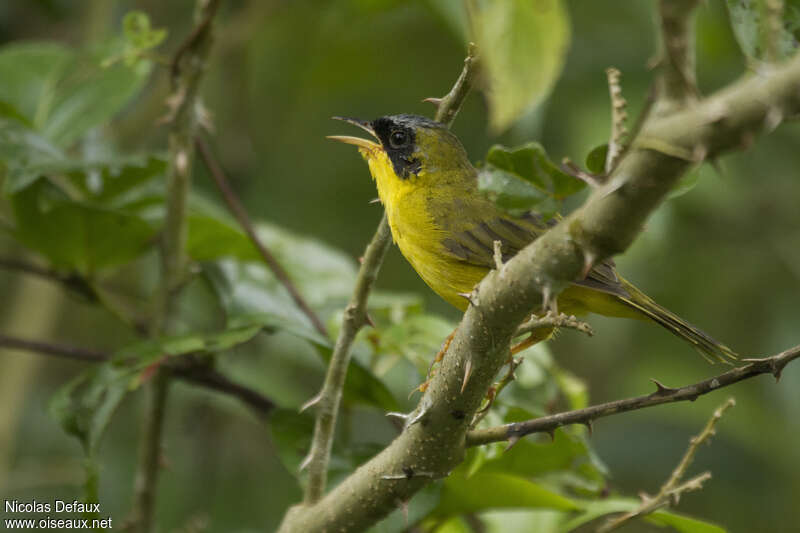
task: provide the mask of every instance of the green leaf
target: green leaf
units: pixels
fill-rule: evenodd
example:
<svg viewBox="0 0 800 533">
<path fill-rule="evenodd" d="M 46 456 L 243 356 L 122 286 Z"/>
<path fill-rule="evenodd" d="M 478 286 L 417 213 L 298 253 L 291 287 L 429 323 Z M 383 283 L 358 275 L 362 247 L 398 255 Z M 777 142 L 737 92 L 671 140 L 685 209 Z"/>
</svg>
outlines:
<svg viewBox="0 0 800 533">
<path fill-rule="evenodd" d="M 13 107 L 28 123 L 41 125 L 52 106 L 59 81 L 70 63 L 76 58 L 73 51 L 59 44 L 42 42 L 29 42 L 27 43 L 16 43 L 0 48 L 0 79 L 4 80 L 0 85 L 0 100 Z"/>
<path fill-rule="evenodd" d="M 775 34 L 768 26 L 766 6 L 765 0 L 726 0 L 735 36 L 745 56 L 751 60 L 766 60 L 767 48 L 767 39 L 774 39 L 779 60 L 790 57 L 797 49 L 800 36 L 800 3 L 795 0 L 785 2 L 780 31 Z"/>
<path fill-rule="evenodd" d="M 13 236 L 22 243 L 42 253 L 55 265 L 88 274 L 100 269 L 126 263 L 139 255 L 150 243 L 156 232 L 156 228 L 138 216 L 121 211 L 70 199 L 66 194 L 45 179 L 39 179 L 32 185 L 12 196 L 11 201 L 16 227 Z"/>
<path fill-rule="evenodd" d="M 495 144 L 488 152 L 485 164 L 479 170 L 479 188 L 488 195 L 501 207 L 511 210 L 527 210 L 534 209 L 545 217 L 551 216 L 557 212 L 563 199 L 582 190 L 586 186 L 584 182 L 565 173 L 549 159 L 545 150 L 539 143 L 533 142 L 512 149 Z"/>
<path fill-rule="evenodd" d="M 606 515 L 631 512 L 641 506 L 641 501 L 633 498 L 608 498 L 606 499 L 580 502 L 583 508 L 581 513 L 562 524 L 558 531 L 565 532 L 572 531 L 587 523 Z M 725 529 L 718 525 L 669 511 L 659 510 L 641 518 L 644 520 L 662 526 L 669 526 L 682 533 L 725 533 Z"/>
<path fill-rule="evenodd" d="M 564 522 L 559 529 L 560 532 L 566 533 L 577 529 L 581 526 L 603 516 L 614 513 L 620 513 L 632 511 L 640 505 L 640 501 L 628 498 L 606 498 L 606 499 L 583 501 L 581 513 Z"/>
<path fill-rule="evenodd" d="M 578 503 L 538 484 L 516 475 L 501 473 L 485 473 L 479 472 L 469 478 L 454 472 L 445 480 L 440 504 L 436 511 L 437 515 L 446 516 L 498 508 L 545 508 L 561 510 L 577 510 L 581 508 Z"/>
<path fill-rule="evenodd" d="M 105 122 L 118 112 L 140 89 L 149 73 L 149 63 L 132 66 L 117 64 L 107 68 L 101 66 L 101 56 L 118 44 L 112 43 L 105 49 L 94 52 L 79 53 L 54 43 L 29 42 L 9 45 L 0 50 L 0 77 L 4 82 L 0 87 L 0 99 L 13 108 L 38 132 L 56 145 L 67 147 L 90 129 Z"/>
<path fill-rule="evenodd" d="M 455 323 L 435 315 L 423 313 L 414 313 L 402 317 L 385 327 L 377 321 L 378 327 L 374 332 L 377 342 L 375 353 L 382 355 L 399 355 L 414 364 L 421 375 L 425 375 L 431 360 L 439 350 L 443 342 L 455 328 Z"/>
<path fill-rule="evenodd" d="M 561 0 L 540 0 L 535 2 L 514 0 L 510 1 L 481 1 L 475 3 L 476 10 L 472 18 L 475 39 L 478 45 L 485 75 L 490 112 L 490 126 L 495 133 L 506 129 L 523 114 L 542 102 L 551 90 L 562 69 L 570 38 L 570 29 L 567 11 Z"/>
<path fill-rule="evenodd" d="M 41 175 L 36 169 L 63 161 L 65 157 L 61 150 L 46 139 L 31 129 L 19 123 L 0 118 L 0 171 L 4 177 L 3 191 L 9 195 L 29 185 Z"/>
<path fill-rule="evenodd" d="M 124 16 L 122 24 L 123 28 L 123 33 L 126 40 L 134 49 L 140 52 L 156 47 L 163 42 L 166 37 L 167 33 L 165 29 L 155 29 L 151 28 L 150 20 L 148 15 L 141 11 L 130 11 Z"/>
<path fill-rule="evenodd" d="M 103 363 L 92 367 L 61 387 L 51 400 L 49 408 L 51 414 L 61 425 L 66 432 L 80 440 L 87 455 L 93 456 L 98 448 L 101 438 L 115 411 L 123 399 L 127 391 L 127 377 L 130 371 L 108 363 Z"/>
<path fill-rule="evenodd" d="M 86 457 L 84 463 L 85 472 L 84 495 L 84 502 L 98 502 L 99 468 L 97 461 L 97 454 L 102 437 L 114 414 L 128 392 L 127 379 L 130 374 L 128 369 L 119 368 L 108 362 L 93 366 L 58 389 L 50 401 L 49 412 L 59 423 L 66 433 L 77 438 L 83 446 Z M 97 518 L 96 513 L 83 513 L 84 518 Z"/>
<path fill-rule="evenodd" d="M 669 526 L 682 533 L 725 533 L 726 529 L 716 524 L 668 511 L 659 510 L 646 517 L 647 521 L 655 524 Z"/>
<path fill-rule="evenodd" d="M 275 445 L 277 453 L 282 463 L 288 471 L 296 475 L 303 460 L 310 450 L 315 421 L 314 416 L 308 412 L 299 413 L 296 409 L 287 409 L 279 408 L 272 411 L 269 418 L 269 425 L 272 441 Z"/>
<path fill-rule="evenodd" d="M 232 324 L 241 323 L 257 323 L 269 330 L 281 331 L 310 342 L 325 362 L 331 357 L 332 342 L 319 334 L 305 315 L 295 305 L 283 287 L 268 269 L 260 263 L 242 263 L 231 260 L 224 260 L 214 264 L 203 265 L 205 274 L 217 292 L 219 300 L 226 310 Z M 399 409 L 398 403 L 387 387 L 363 364 L 353 358 L 345 381 L 344 398 L 345 403 L 375 406 L 388 411 Z M 317 279 L 319 290 L 316 294 L 317 298 L 325 296 L 329 288 L 338 293 L 341 287 L 329 286 L 324 279 Z M 328 253 L 327 248 L 307 242 L 309 257 L 316 253 Z M 327 258 L 333 265 L 338 264 L 344 277 L 349 270 L 338 262 L 338 252 Z M 299 275 L 292 275 L 302 288 L 306 278 Z M 335 267 L 332 272 L 320 273 L 334 278 Z M 279 247 L 272 251 L 282 254 L 286 252 Z M 270 238 L 265 242 L 280 242 Z M 291 259 L 283 264 L 292 265 Z M 303 244 L 302 240 L 298 239 L 298 244 Z"/>
<path fill-rule="evenodd" d="M 607 143 L 598 146 L 591 150 L 586 157 L 585 164 L 588 171 L 594 174 L 605 174 L 605 168 L 608 150 L 608 144 Z"/>
<path fill-rule="evenodd" d="M 113 360 L 116 365 L 126 366 L 132 370 L 137 371 L 165 357 L 172 357 L 194 353 L 214 353 L 228 350 L 238 345 L 249 341 L 262 329 L 262 325 L 257 323 L 251 323 L 242 325 L 236 325 L 219 332 L 207 333 L 197 333 L 144 340 L 118 350 L 114 355 Z"/>
<path fill-rule="evenodd" d="M 514 473 L 523 476 L 536 477 L 546 473 L 573 468 L 580 463 L 589 461 L 588 447 L 583 439 L 565 432 L 560 429 L 555 432 L 555 436 L 552 442 L 535 442 L 528 438 L 520 440 L 514 447 L 492 459 L 486 460 L 480 472 Z"/>
</svg>

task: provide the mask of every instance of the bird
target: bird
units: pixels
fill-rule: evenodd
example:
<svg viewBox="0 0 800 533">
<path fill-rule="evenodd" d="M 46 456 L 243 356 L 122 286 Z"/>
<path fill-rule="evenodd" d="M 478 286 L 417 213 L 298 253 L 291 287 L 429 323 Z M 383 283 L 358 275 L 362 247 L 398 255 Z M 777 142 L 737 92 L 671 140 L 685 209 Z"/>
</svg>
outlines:
<svg viewBox="0 0 800 533">
<path fill-rule="evenodd" d="M 459 139 L 446 125 L 419 115 L 399 114 L 380 117 L 370 121 L 347 117 L 332 117 L 360 127 L 371 135 L 372 139 L 350 136 L 334 135 L 327 138 L 356 146 L 367 163 L 385 211 L 394 241 L 403 255 L 428 286 L 447 302 L 464 312 L 470 302 L 465 298 L 495 265 L 494 242 L 499 241 L 504 262 L 556 224 L 559 218 L 546 219 L 532 210 L 517 217 L 504 211 L 478 189 L 478 170 L 471 164 L 467 153 Z M 613 317 L 651 320 L 687 342 L 708 359 L 726 362 L 737 358 L 735 352 L 688 322 L 661 306 L 620 275 L 611 260 L 604 260 L 593 266 L 583 279 L 576 279 L 559 294 L 555 303 L 561 313 L 580 316 L 590 313 Z M 551 336 L 552 329 L 528 342 L 523 347 Z"/>
</svg>

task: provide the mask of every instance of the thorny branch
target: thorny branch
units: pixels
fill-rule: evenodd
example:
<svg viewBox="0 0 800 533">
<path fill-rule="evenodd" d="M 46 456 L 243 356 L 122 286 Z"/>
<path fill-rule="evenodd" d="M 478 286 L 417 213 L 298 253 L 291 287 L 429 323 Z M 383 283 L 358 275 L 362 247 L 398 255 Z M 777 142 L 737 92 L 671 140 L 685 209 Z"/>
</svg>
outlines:
<svg viewBox="0 0 800 533">
<path fill-rule="evenodd" d="M 391 236 L 388 221 L 384 214 L 373 238 L 367 247 L 357 278 L 356 284 L 352 297 L 345 310 L 341 331 L 337 339 L 321 392 L 307 407 L 313 406 L 318 409 L 311 450 L 304 464 L 308 465 L 309 477 L 305 498 L 306 504 L 312 504 L 319 500 L 324 492 L 336 421 L 351 353 L 351 347 L 359 330 L 370 322 L 367 313 L 367 300 L 391 241 Z"/>
<path fill-rule="evenodd" d="M 667 387 L 654 380 L 657 390 L 651 394 L 615 401 L 520 422 L 484 429 L 472 430 L 467 435 L 466 440 L 467 446 L 473 446 L 502 441 L 515 442 L 525 435 L 536 433 L 551 433 L 560 427 L 572 424 L 584 424 L 588 426 L 595 420 L 612 415 L 679 401 L 693 401 L 699 397 L 713 391 L 762 374 L 772 374 L 777 380 L 787 364 L 800 357 L 800 345 L 775 355 L 762 359 L 751 359 L 745 360 L 748 364 L 731 370 L 700 382 L 678 388 Z"/>
<path fill-rule="evenodd" d="M 435 120 L 447 125 L 449 127 L 453 122 L 463 103 L 470 91 L 473 85 L 477 74 L 478 68 L 477 46 L 473 43 L 469 43 L 467 56 L 464 61 L 464 66 L 460 75 L 451 90 L 443 98 L 426 98 L 424 101 L 432 103 L 437 106 L 437 111 L 435 115 Z"/>
<path fill-rule="evenodd" d="M 691 107 L 668 114 L 651 114 L 613 171 L 607 184 L 593 191 L 584 204 L 504 264 L 500 272 L 490 271 L 478 287 L 480 305 L 468 308 L 437 374 L 433 377 L 411 419 L 415 420 L 387 447 L 328 492 L 317 504 L 293 508 L 285 517 L 280 531 L 365 530 L 433 480 L 444 476 L 462 461 L 469 422 L 480 406 L 498 371 L 508 359 L 508 346 L 519 324 L 529 316 L 531 309 L 540 308 L 545 287 L 553 298 L 585 269 L 588 256 L 591 264 L 627 250 L 650 215 L 695 160 L 699 150 L 709 158 L 742 146 L 742 139 L 765 133 L 766 116 L 789 116 L 800 111 L 800 55 L 760 77 L 746 77 Z M 786 359 L 754 363 L 731 372 L 728 377 L 737 381 L 755 373 L 771 372 Z M 472 378 L 461 392 L 466 361 L 473 361 Z M 404 479 L 385 478 L 399 472 L 408 472 Z M 707 389 L 718 388 L 717 382 L 703 384 Z M 660 393 L 650 401 L 662 401 Z M 694 392 L 685 390 L 687 400 Z"/>
<path fill-rule="evenodd" d="M 637 509 L 614 518 L 609 519 L 605 524 L 597 529 L 598 533 L 605 533 L 617 529 L 635 518 L 647 515 L 663 507 L 677 505 L 680 498 L 684 493 L 701 489 L 704 482 L 711 478 L 711 472 L 704 472 L 686 481 L 682 481 L 700 446 L 711 438 L 715 433 L 715 426 L 727 410 L 735 405 L 735 399 L 729 398 L 724 404 L 717 408 L 701 432 L 696 436 L 690 439 L 690 445 L 679 463 L 655 496 L 642 495 L 642 503 Z"/>
</svg>

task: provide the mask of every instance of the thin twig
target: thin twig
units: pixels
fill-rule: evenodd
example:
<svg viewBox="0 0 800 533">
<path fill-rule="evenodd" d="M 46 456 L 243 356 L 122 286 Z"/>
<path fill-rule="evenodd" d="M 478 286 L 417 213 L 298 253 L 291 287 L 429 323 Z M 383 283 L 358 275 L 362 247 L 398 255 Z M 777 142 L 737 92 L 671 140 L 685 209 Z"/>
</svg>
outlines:
<svg viewBox="0 0 800 533">
<path fill-rule="evenodd" d="M 53 269 L 41 266 L 35 264 L 21 259 L 6 257 L 0 257 L 0 269 L 15 271 L 34 276 L 63 285 L 67 288 L 76 292 L 93 302 L 97 300 L 97 296 L 92 286 L 83 278 L 76 274 L 65 274 Z"/>
<path fill-rule="evenodd" d="M 156 308 L 148 328 L 151 336 L 161 335 L 167 328 L 172 303 L 186 279 L 188 262 L 185 250 L 187 237 L 187 207 L 192 175 L 191 167 L 194 154 L 194 139 L 201 117 L 200 82 L 206 70 L 212 39 L 213 19 L 221 0 L 197 0 L 195 10 L 195 28 L 178 48 L 173 58 L 171 70 L 171 92 L 167 102 L 170 108 L 169 155 L 169 170 L 167 175 L 166 214 L 161 245 L 161 279 L 155 302 Z M 146 385 L 152 400 L 146 409 L 140 455 L 134 488 L 133 506 L 129 523 L 132 530 L 141 533 L 154 532 L 154 503 L 156 498 L 163 422 L 170 376 L 158 367 L 154 378 Z"/>
<path fill-rule="evenodd" d="M 616 414 L 679 401 L 692 401 L 701 396 L 718 389 L 761 374 L 771 374 L 778 378 L 786 365 L 800 356 L 800 345 L 765 359 L 745 359 L 749 364 L 734 369 L 706 380 L 679 388 L 668 388 L 656 382 L 657 390 L 651 394 L 609 402 L 577 410 L 569 411 L 516 423 L 508 424 L 491 428 L 470 431 L 466 438 L 468 447 L 503 441 L 516 440 L 526 435 L 537 433 L 549 433 L 562 426 L 573 424 L 590 424 L 597 419 Z"/>
<path fill-rule="evenodd" d="M 202 13 L 199 22 L 196 23 L 192 31 L 181 43 L 174 54 L 170 64 L 170 79 L 174 87 L 178 82 L 178 78 L 181 71 L 181 62 L 185 55 L 194 49 L 198 49 L 202 47 L 203 41 L 209 39 L 207 35 L 211 28 L 211 24 L 215 15 L 220 2 L 217 0 L 206 0 L 205 5 L 199 2 L 197 6 L 199 14 Z"/>
<path fill-rule="evenodd" d="M 783 24 L 783 20 L 784 4 L 783 0 L 765 0 L 763 5 L 764 15 L 764 23 L 762 28 L 760 29 L 763 36 L 765 53 L 766 60 L 774 64 L 781 59 L 780 41 L 784 31 Z"/>
<path fill-rule="evenodd" d="M 563 313 L 557 314 L 549 310 L 544 316 L 533 315 L 530 319 L 520 325 L 514 335 L 517 336 L 543 329 L 560 328 L 565 328 L 574 329 L 590 336 L 594 336 L 594 331 L 588 323 L 580 321 L 573 315 L 569 316 Z"/>
<path fill-rule="evenodd" d="M 134 484 L 134 506 L 130 516 L 127 521 L 128 527 L 135 531 L 145 532 L 154 530 L 154 515 L 157 490 L 157 483 L 159 471 L 162 461 L 162 436 L 166 407 L 166 403 L 170 382 L 170 375 L 160 370 L 147 386 L 149 399 L 142 438 L 142 444 Z"/>
<path fill-rule="evenodd" d="M 625 148 L 625 141 L 627 133 L 626 123 L 628 118 L 627 111 L 627 102 L 623 96 L 620 83 L 620 78 L 621 74 L 618 69 L 611 67 L 606 69 L 611 105 L 611 128 L 605 165 L 605 171 L 608 175 L 614 168 Z"/>
<path fill-rule="evenodd" d="M 464 61 L 464 66 L 460 75 L 451 90 L 443 98 L 428 98 L 423 101 L 431 102 L 437 106 L 437 111 L 435 115 L 435 120 L 447 125 L 449 127 L 453 122 L 463 103 L 470 91 L 474 83 L 478 69 L 477 46 L 473 43 L 469 43 L 468 47 L 467 56 Z"/>
<path fill-rule="evenodd" d="M 659 7 L 661 42 L 662 49 L 660 58 L 661 72 L 658 81 L 658 93 L 657 113 L 666 113 L 697 101 L 699 94 L 697 87 L 695 69 L 693 22 L 694 11 L 700 0 L 660 0 Z"/>
<path fill-rule="evenodd" d="M 211 175 L 227 206 L 259 253 L 266 264 L 272 271 L 277 279 L 287 290 L 298 307 L 308 318 L 320 334 L 327 338 L 328 332 L 320 319 L 304 299 L 286 271 L 258 236 L 243 205 L 231 187 L 223 169 L 217 160 L 208 144 L 199 134 L 195 139 L 195 144 L 199 155 Z"/>
<path fill-rule="evenodd" d="M 727 410 L 735 405 L 735 399 L 729 398 L 726 402 L 715 410 L 712 416 L 698 435 L 690 439 L 690 444 L 680 462 L 655 496 L 642 495 L 642 504 L 634 510 L 608 520 L 605 524 L 597 529 L 597 533 L 605 533 L 617 529 L 635 518 L 645 516 L 659 509 L 664 507 L 677 505 L 682 494 L 701 489 L 704 482 L 711 478 L 711 472 L 705 472 L 686 481 L 682 481 L 700 446 L 711 438 L 715 433 L 715 426 Z"/>
<path fill-rule="evenodd" d="M 90 349 L 22 339 L 0 334 L 0 347 L 44 354 L 63 357 L 77 360 L 93 362 L 103 362 L 109 360 L 109 354 L 104 352 Z"/>
<path fill-rule="evenodd" d="M 337 339 L 327 372 L 323 387 L 314 405 L 318 409 L 311 449 L 304 463 L 308 467 L 309 477 L 305 495 L 305 504 L 315 504 L 323 495 L 327 480 L 327 473 L 336 421 L 350 358 L 352 345 L 359 330 L 369 323 L 366 310 L 368 297 L 391 241 L 391 235 L 387 218 L 384 214 L 373 238 L 367 247 L 359 271 L 354 291 L 350 301 L 345 310 L 341 331 Z"/>
<path fill-rule="evenodd" d="M 265 417 L 274 409 L 275 404 L 270 398 L 255 390 L 233 381 L 213 368 L 199 363 L 190 356 L 194 354 L 187 354 L 182 357 L 171 358 L 163 365 L 173 377 L 234 397 L 254 410 L 259 417 Z M 0 334 L 0 348 L 5 348 L 36 353 L 81 361 L 101 363 L 111 360 L 112 355 L 107 352 L 88 348 L 36 341 Z"/>
</svg>

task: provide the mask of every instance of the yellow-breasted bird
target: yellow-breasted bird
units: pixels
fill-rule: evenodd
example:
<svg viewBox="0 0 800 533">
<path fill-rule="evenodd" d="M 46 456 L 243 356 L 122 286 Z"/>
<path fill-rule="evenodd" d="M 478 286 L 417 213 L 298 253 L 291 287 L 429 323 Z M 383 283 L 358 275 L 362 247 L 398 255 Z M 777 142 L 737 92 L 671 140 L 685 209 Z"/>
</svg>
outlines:
<svg viewBox="0 0 800 533">
<path fill-rule="evenodd" d="M 377 141 L 348 136 L 333 136 L 329 138 L 357 146 L 367 162 L 389 222 L 393 238 L 404 256 L 427 284 L 446 301 L 463 311 L 469 303 L 461 294 L 469 293 L 494 265 L 494 242 L 499 240 L 505 261 L 546 231 L 555 221 L 546 222 L 536 212 L 515 217 L 501 210 L 478 190 L 477 173 L 460 141 L 445 125 L 420 116 L 402 114 L 382 117 L 371 121 L 337 117 L 368 131 Z M 733 351 L 655 302 L 617 273 L 612 262 L 606 261 L 595 266 L 583 280 L 576 280 L 558 296 L 557 308 L 567 314 L 581 315 L 590 312 L 608 316 L 652 320 L 692 345 L 703 354 L 722 361 L 735 358 Z"/>
</svg>

